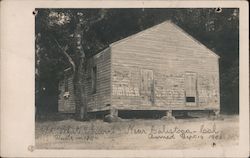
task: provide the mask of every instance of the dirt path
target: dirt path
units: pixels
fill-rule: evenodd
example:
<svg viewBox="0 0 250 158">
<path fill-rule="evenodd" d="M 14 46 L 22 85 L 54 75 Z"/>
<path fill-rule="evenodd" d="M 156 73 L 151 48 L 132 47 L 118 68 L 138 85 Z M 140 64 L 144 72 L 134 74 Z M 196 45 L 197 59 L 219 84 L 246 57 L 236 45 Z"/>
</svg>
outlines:
<svg viewBox="0 0 250 158">
<path fill-rule="evenodd" d="M 56 121 L 36 122 L 36 148 L 65 149 L 191 149 L 214 148 L 218 148 L 237 145 L 239 135 L 238 120 L 238 116 L 223 116 L 225 120 L 210 120 L 206 118 L 177 119 L 173 122 L 171 122 L 160 120 L 144 120 L 140 119 L 132 120 L 125 120 L 121 122 L 111 123 L 106 123 L 100 120 L 85 122 L 76 121 L 71 119 L 60 121 Z"/>
</svg>

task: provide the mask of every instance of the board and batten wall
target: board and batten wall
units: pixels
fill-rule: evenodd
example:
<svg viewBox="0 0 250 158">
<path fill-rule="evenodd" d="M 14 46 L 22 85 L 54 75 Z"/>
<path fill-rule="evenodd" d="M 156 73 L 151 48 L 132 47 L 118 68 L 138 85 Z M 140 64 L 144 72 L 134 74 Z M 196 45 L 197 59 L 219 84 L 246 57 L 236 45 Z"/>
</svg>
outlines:
<svg viewBox="0 0 250 158">
<path fill-rule="evenodd" d="M 112 105 L 119 109 L 136 110 L 172 109 L 183 110 L 194 109 L 198 110 L 213 109 L 220 109 L 219 76 L 219 57 L 211 52 L 204 46 L 185 33 L 180 28 L 169 22 L 164 23 L 141 32 L 111 45 L 112 61 Z M 195 99 L 195 103 L 191 104 L 186 102 L 186 96 L 188 93 L 186 80 L 191 73 L 193 76 L 196 90 Z M 150 86 L 154 90 L 145 95 L 142 89 L 145 83 Z M 146 81 L 142 78 L 146 75 Z"/>
</svg>

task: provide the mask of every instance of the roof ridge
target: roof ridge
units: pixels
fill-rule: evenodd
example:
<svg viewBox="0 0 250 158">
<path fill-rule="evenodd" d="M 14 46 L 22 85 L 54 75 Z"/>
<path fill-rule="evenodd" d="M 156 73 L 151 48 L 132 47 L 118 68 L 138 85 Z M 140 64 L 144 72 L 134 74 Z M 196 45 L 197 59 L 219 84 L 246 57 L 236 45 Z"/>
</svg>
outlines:
<svg viewBox="0 0 250 158">
<path fill-rule="evenodd" d="M 144 30 L 138 32 L 129 36 L 114 42 L 108 45 L 110 46 L 114 46 L 119 43 L 129 39 L 132 38 L 133 38 L 142 34 L 147 31 L 149 31 L 155 29 L 161 25 L 165 24 L 166 23 L 171 23 L 171 20 L 166 20 L 160 23 L 150 27 Z"/>
<path fill-rule="evenodd" d="M 110 44 L 109 43 L 109 47 L 110 47 L 114 46 L 122 42 L 138 36 L 146 32 L 147 31 L 153 30 L 162 25 L 167 23 L 171 25 L 179 31 L 183 33 L 185 35 L 190 39 L 197 43 L 200 46 L 206 49 L 207 50 L 213 55 L 219 58 L 220 58 L 220 56 L 211 50 L 206 46 L 202 43 L 196 39 L 184 30 L 179 26 L 170 20 L 166 20 L 158 24 L 141 31 L 138 32 L 129 36 L 119 40 Z"/>
</svg>

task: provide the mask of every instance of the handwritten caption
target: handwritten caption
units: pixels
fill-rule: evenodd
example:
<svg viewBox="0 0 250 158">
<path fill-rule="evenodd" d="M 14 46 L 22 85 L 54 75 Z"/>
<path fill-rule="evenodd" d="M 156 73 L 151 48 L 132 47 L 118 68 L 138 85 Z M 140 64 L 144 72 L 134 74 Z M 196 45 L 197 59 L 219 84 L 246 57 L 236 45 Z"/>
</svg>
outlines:
<svg viewBox="0 0 250 158">
<path fill-rule="evenodd" d="M 176 127 L 169 128 L 165 125 L 159 126 L 151 126 L 150 130 L 146 130 L 142 128 L 137 128 L 133 125 L 130 125 L 128 128 L 128 134 L 138 134 L 147 135 L 147 138 L 150 139 L 164 139 L 168 140 L 175 139 L 178 137 L 182 139 L 192 140 L 195 139 L 206 139 L 204 138 L 213 139 L 222 139 L 222 137 L 221 132 L 216 129 L 216 124 L 212 124 L 214 125 L 211 127 L 206 127 L 205 125 L 201 125 L 199 129 L 195 130 L 192 130 L 188 128 L 181 128 L 174 126 Z"/>
<path fill-rule="evenodd" d="M 152 125 L 141 127 L 133 124 L 129 124 L 124 127 L 111 126 L 111 127 L 102 126 L 98 126 L 93 123 L 89 125 L 77 126 L 78 127 L 67 126 L 53 127 L 49 126 L 41 128 L 42 135 L 51 135 L 57 140 L 62 140 L 73 141 L 80 140 L 91 141 L 96 140 L 102 138 L 113 138 L 123 136 L 141 136 L 147 139 L 156 140 L 165 140 L 184 139 L 189 141 L 192 140 L 201 140 L 206 139 L 217 140 L 222 139 L 222 131 L 218 130 L 215 123 L 210 125 L 201 124 L 201 125 L 195 128 L 184 128 L 176 126 L 170 127 L 167 125 Z"/>
</svg>

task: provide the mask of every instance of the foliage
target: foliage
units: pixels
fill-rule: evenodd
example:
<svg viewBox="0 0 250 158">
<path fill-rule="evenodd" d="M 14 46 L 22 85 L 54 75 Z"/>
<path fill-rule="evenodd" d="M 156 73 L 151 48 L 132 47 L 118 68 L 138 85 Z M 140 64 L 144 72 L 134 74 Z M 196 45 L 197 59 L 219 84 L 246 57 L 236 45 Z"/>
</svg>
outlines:
<svg viewBox="0 0 250 158">
<path fill-rule="evenodd" d="M 38 13 L 36 17 L 36 104 L 40 107 L 45 107 L 56 110 L 58 90 L 57 89 L 58 82 L 62 77 L 63 70 L 71 65 L 67 57 L 61 51 L 65 50 L 75 63 L 78 68 L 81 56 L 88 58 L 92 56 L 109 45 L 111 43 L 145 29 L 166 20 L 171 20 L 220 56 L 220 70 L 221 100 L 222 110 L 226 112 L 238 112 L 239 106 L 239 24 L 239 9 L 228 9 L 222 8 L 222 12 L 216 12 L 214 8 L 206 9 L 145 9 L 142 8 L 138 9 L 37 9 Z M 57 40 L 62 49 L 58 47 L 55 40 Z M 48 100 L 54 100 L 49 104 Z"/>
</svg>

